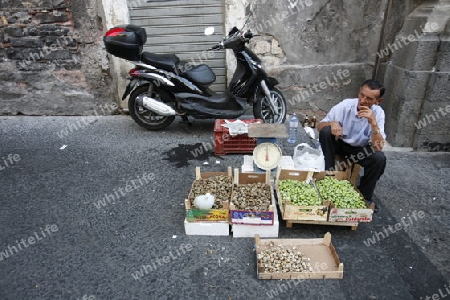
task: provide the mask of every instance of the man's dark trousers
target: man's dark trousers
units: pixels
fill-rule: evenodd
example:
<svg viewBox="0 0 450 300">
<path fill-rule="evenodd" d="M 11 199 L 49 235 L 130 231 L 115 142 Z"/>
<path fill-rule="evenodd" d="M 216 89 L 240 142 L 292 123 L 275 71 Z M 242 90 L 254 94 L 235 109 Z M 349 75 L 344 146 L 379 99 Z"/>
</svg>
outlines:
<svg viewBox="0 0 450 300">
<path fill-rule="evenodd" d="M 331 126 L 325 126 L 319 133 L 319 139 L 325 159 L 325 170 L 334 170 L 335 166 L 335 155 L 338 154 L 344 157 L 348 162 L 360 164 L 364 169 L 364 174 L 361 178 L 358 188 L 367 201 L 372 201 L 373 192 L 377 182 L 384 172 L 386 164 L 386 158 L 383 152 L 375 152 L 371 145 L 368 145 L 364 147 L 354 147 L 344 142 L 340 139 L 336 140 L 335 136 L 331 134 Z"/>
</svg>

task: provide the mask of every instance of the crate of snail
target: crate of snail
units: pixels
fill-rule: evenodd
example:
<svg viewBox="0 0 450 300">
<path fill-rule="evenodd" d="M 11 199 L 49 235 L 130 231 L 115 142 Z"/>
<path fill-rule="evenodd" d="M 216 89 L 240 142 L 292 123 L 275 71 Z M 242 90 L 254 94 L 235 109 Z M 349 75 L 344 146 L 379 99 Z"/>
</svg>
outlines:
<svg viewBox="0 0 450 300">
<path fill-rule="evenodd" d="M 291 279 L 295 280 L 316 279 L 343 279 L 344 266 L 331 242 L 331 235 L 328 231 L 323 238 L 305 239 L 261 239 L 259 235 L 255 235 L 255 247 L 257 266 L 257 275 L 258 279 Z"/>
<path fill-rule="evenodd" d="M 270 184 L 270 171 L 263 173 L 239 173 L 239 169 L 235 169 L 233 180 L 234 182 L 233 190 L 230 203 L 230 222 L 233 224 L 260 225 L 274 225 L 275 207 L 275 200 L 274 200 L 272 187 Z"/>
<path fill-rule="evenodd" d="M 231 196 L 233 187 L 232 176 L 232 169 L 230 166 L 227 172 L 201 172 L 200 167 L 196 167 L 196 178 L 193 183 L 187 198 L 185 199 L 186 219 L 187 222 L 216 222 L 220 221 L 227 222 L 229 221 L 229 203 Z M 207 208 L 199 207 L 199 203 L 196 203 L 196 200 L 207 195 L 213 198 L 212 206 Z"/>
</svg>

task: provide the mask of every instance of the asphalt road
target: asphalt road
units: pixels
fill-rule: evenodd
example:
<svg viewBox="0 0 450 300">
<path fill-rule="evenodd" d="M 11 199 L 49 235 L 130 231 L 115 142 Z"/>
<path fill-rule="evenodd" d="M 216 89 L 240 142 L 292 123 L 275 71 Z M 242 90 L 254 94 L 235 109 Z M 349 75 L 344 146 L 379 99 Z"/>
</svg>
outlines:
<svg viewBox="0 0 450 300">
<path fill-rule="evenodd" d="M 288 230 L 280 219 L 279 238 L 319 238 L 329 231 L 337 252 L 344 265 L 344 279 L 309 280 L 301 281 L 258 280 L 256 276 L 256 259 L 253 251 L 254 239 L 228 236 L 186 236 L 183 224 L 185 214 L 183 202 L 195 177 L 194 168 L 200 165 L 204 171 L 224 171 L 228 166 L 241 167 L 243 155 L 228 155 L 216 158 L 213 154 L 213 120 L 197 121 L 190 127 L 177 121 L 164 131 L 152 132 L 142 129 L 127 116 L 95 117 L 3 117 L 0 122 L 0 299 L 280 299 L 443 299 L 450 295 L 450 237 L 449 198 L 450 153 L 387 152 L 388 166 L 375 192 L 382 208 L 371 223 L 361 224 L 355 231 L 342 227 L 296 224 Z M 208 151 L 196 157 L 191 153 L 203 145 Z M 282 142 L 284 154 L 293 152 Z"/>
</svg>

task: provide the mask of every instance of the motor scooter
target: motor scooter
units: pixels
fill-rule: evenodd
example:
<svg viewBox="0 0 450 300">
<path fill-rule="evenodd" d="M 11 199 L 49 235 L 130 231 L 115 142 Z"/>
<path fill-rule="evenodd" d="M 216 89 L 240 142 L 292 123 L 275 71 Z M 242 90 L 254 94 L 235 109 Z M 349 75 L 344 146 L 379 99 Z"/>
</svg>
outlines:
<svg viewBox="0 0 450 300">
<path fill-rule="evenodd" d="M 216 76 L 209 66 L 204 63 L 193 67 L 189 62 L 180 60 L 176 54 L 160 54 L 142 51 L 147 38 L 146 29 L 129 24 L 115 27 L 109 30 L 103 38 L 107 52 L 113 55 L 130 61 L 135 67 L 129 70 L 129 82 L 123 95 L 122 100 L 129 96 L 128 105 L 130 116 L 141 126 L 150 130 L 160 130 L 170 125 L 178 115 L 189 124 L 188 116 L 200 119 L 236 119 L 243 115 L 249 106 L 253 106 L 253 114 L 255 119 L 261 119 L 266 123 L 284 123 L 286 116 L 286 101 L 280 90 L 276 88 L 278 81 L 274 78 L 268 76 L 261 64 L 261 60 L 246 45 L 254 36 L 250 30 L 244 31 L 233 27 L 222 41 L 207 50 L 216 51 L 224 49 L 231 49 L 236 57 L 237 63 L 235 72 L 225 92 L 221 93 L 214 93 L 209 87 L 216 80 Z M 214 30 L 211 26 L 204 30 L 207 35 L 213 34 Z"/>
</svg>

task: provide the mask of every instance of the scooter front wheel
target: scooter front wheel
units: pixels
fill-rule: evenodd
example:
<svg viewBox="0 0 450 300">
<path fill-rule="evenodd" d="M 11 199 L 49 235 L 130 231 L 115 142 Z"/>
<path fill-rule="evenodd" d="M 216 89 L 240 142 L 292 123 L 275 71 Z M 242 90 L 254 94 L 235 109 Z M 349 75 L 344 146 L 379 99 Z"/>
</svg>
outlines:
<svg viewBox="0 0 450 300">
<path fill-rule="evenodd" d="M 270 99 L 263 93 L 259 93 L 255 94 L 255 102 L 253 106 L 253 111 L 254 117 L 258 119 L 262 119 L 266 123 L 284 123 L 286 118 L 286 101 L 284 97 L 278 89 L 274 88 L 270 90 Z M 273 108 L 271 104 L 271 103 L 273 103 Z"/>
<path fill-rule="evenodd" d="M 167 102 L 169 95 L 166 95 L 166 92 L 162 90 L 155 86 L 153 88 L 151 95 L 148 90 L 149 86 L 148 83 L 137 88 L 131 93 L 128 104 L 129 111 L 130 115 L 137 124 L 146 129 L 151 130 L 160 130 L 170 125 L 174 120 L 176 116 L 162 116 L 139 105 L 137 100 L 139 96 L 144 95 L 153 98 L 162 102 Z"/>
</svg>

